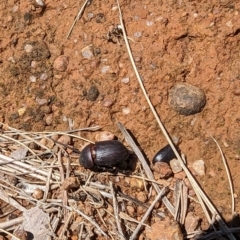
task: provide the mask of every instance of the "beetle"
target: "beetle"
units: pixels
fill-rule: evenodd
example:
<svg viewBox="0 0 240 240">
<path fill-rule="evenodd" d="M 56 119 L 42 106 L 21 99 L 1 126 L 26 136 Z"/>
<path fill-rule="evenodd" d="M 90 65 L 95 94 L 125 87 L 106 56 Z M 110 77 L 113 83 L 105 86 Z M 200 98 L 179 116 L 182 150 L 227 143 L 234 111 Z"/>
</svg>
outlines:
<svg viewBox="0 0 240 240">
<path fill-rule="evenodd" d="M 170 145 L 168 144 L 157 152 L 152 161 L 154 165 L 157 162 L 164 162 L 168 163 L 174 158 L 176 158 L 176 156 L 172 149 Z"/>
<path fill-rule="evenodd" d="M 90 144 L 85 147 L 82 151 L 80 155 L 79 161 L 82 166 L 87 169 L 96 170 L 111 170 L 115 167 L 119 166 L 120 165 L 129 158 L 129 152 L 127 148 L 120 142 L 116 140 L 107 140 L 103 141 L 99 141 L 94 144 Z"/>
<path fill-rule="evenodd" d="M 79 162 L 84 168 L 89 169 L 93 171 L 102 171 L 106 170 L 112 172 L 116 170 L 115 168 L 125 171 L 134 168 L 134 162 L 135 164 L 134 158 L 127 148 L 120 142 L 116 140 L 110 140 L 98 141 L 94 143 L 95 144 L 91 143 L 84 147 L 82 151 L 80 151 L 72 147 L 57 141 L 49 137 L 52 141 L 65 147 L 71 149 L 75 152 L 80 154 L 79 158 Z M 132 161 L 130 165 L 128 161 L 130 155 Z"/>
</svg>

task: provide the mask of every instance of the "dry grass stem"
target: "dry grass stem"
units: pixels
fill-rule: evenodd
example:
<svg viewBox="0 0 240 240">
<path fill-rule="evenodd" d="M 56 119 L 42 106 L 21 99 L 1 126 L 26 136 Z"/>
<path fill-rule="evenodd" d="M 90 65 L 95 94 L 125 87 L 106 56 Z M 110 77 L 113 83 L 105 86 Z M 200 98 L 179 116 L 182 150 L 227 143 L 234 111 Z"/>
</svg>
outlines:
<svg viewBox="0 0 240 240">
<path fill-rule="evenodd" d="M 17 209 L 23 212 L 24 211 L 27 209 L 21 205 L 15 200 L 7 195 L 2 189 L 0 192 L 0 198 L 7 203 L 8 203 Z"/>
<path fill-rule="evenodd" d="M 119 216 L 121 219 L 133 222 L 139 224 L 140 222 L 126 214 L 127 213 L 121 212 L 119 212 Z M 146 227 L 150 228 L 150 226 L 146 224 L 143 223 L 142 225 Z"/>
<path fill-rule="evenodd" d="M 24 221 L 24 217 L 20 216 L 22 217 L 20 217 L 13 219 L 9 220 L 5 222 L 0 223 L 0 229 L 9 229 L 9 228 L 14 226 L 18 224 L 20 224 Z"/>
<path fill-rule="evenodd" d="M 120 222 L 119 216 L 118 205 L 116 199 L 114 190 L 112 182 L 109 182 L 112 196 L 113 204 L 114 213 L 115 219 L 117 226 L 118 231 L 120 236 L 120 239 L 126 239 L 123 233 Z"/>
<path fill-rule="evenodd" d="M 3 232 L 8 235 L 12 237 L 12 240 L 21 240 L 21 239 L 15 236 L 11 233 L 3 229 L 0 229 L 0 232 Z"/>
<path fill-rule="evenodd" d="M 78 14 L 73 23 L 68 33 L 66 38 L 68 39 L 76 23 L 80 18 L 89 0 L 85 0 L 85 1 L 78 13 Z"/>
<path fill-rule="evenodd" d="M 214 137 L 210 135 L 212 139 L 213 139 L 217 146 L 220 152 L 222 159 L 227 175 L 229 183 L 231 195 L 231 199 L 232 205 L 231 203 L 232 216 L 234 216 L 235 211 L 235 207 L 234 192 L 232 180 L 231 174 L 228 166 L 227 161 L 221 148 L 217 141 Z"/>
<path fill-rule="evenodd" d="M 51 168 L 49 170 L 47 179 L 46 183 L 46 187 L 44 193 L 43 200 L 41 201 L 45 202 L 47 198 L 50 187 L 50 182 L 52 174 L 53 167 L 55 164 L 56 160 L 54 160 L 51 164 Z"/>
<path fill-rule="evenodd" d="M 66 220 L 64 221 L 64 225 L 59 235 L 59 239 L 63 239 L 66 238 L 64 235 L 67 229 L 69 224 L 73 217 L 73 212 L 70 212 L 68 216 L 66 216 Z"/>
<path fill-rule="evenodd" d="M 149 215 L 154 207 L 154 205 L 164 196 L 166 192 L 166 188 L 164 187 L 158 194 L 154 201 L 152 203 L 149 208 L 146 212 L 136 228 L 133 233 L 130 237 L 129 239 L 132 240 L 136 239 L 137 236 L 143 224 L 149 216 Z"/>
<path fill-rule="evenodd" d="M 180 221 L 178 221 L 182 224 L 184 224 L 187 213 L 188 207 L 188 189 L 183 183 L 181 186 L 181 208 Z"/>
<path fill-rule="evenodd" d="M 174 188 L 174 198 L 175 210 L 174 219 L 177 221 L 179 221 L 180 210 L 181 196 L 181 188 L 182 182 L 178 181 L 176 181 Z"/>
</svg>

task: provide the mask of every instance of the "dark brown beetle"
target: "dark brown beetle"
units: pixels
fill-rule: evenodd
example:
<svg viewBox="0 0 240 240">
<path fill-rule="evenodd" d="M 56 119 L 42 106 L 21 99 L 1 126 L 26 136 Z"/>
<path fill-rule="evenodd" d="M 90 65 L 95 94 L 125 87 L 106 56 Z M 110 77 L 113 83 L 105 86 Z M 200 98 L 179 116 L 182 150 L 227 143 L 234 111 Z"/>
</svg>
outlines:
<svg viewBox="0 0 240 240">
<path fill-rule="evenodd" d="M 84 168 L 93 170 L 95 169 L 99 170 L 100 169 L 106 170 L 104 169 L 111 169 L 116 166 L 120 164 L 124 161 L 129 157 L 129 152 L 127 148 L 120 142 L 116 140 L 107 140 L 105 141 L 101 141 L 97 142 L 94 144 L 90 144 L 85 147 L 82 151 L 79 160 L 80 163 Z"/>
</svg>

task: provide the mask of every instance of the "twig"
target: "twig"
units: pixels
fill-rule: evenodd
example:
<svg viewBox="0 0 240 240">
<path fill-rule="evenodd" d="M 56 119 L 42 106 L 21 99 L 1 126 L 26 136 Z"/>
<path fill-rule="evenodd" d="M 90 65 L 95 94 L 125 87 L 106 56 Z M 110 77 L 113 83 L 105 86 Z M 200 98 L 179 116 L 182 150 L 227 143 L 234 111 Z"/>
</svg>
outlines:
<svg viewBox="0 0 240 240">
<path fill-rule="evenodd" d="M 7 203 L 8 203 L 13 206 L 17 209 L 21 211 L 26 211 L 26 208 L 25 208 L 12 198 L 7 195 L 2 189 L 0 192 L 0 198 Z"/>
<path fill-rule="evenodd" d="M 133 222 L 139 224 L 139 223 L 140 222 L 135 219 L 131 217 L 130 216 L 123 212 L 119 212 L 119 214 L 120 218 L 125 220 Z M 149 225 L 142 223 L 142 225 L 146 227 L 151 228 Z"/>
<path fill-rule="evenodd" d="M 0 229 L 7 229 L 15 225 L 20 224 L 24 221 L 25 218 L 22 216 L 11 220 L 9 220 L 5 222 L 0 223 Z"/>
<path fill-rule="evenodd" d="M 4 232 L 5 233 L 13 238 L 13 240 L 21 240 L 21 239 L 15 236 L 11 233 L 2 229 L 0 229 L 0 232 Z"/>
<path fill-rule="evenodd" d="M 149 207 L 149 205 L 146 205 L 148 204 L 142 202 L 137 199 L 134 198 L 122 193 L 123 192 L 119 192 L 117 193 L 121 196 L 120 197 L 134 203 L 137 205 L 138 205 L 146 209 L 150 208 Z M 164 218 L 164 214 L 161 215 L 160 213 L 153 209 L 152 213 L 157 217 L 161 219 L 162 221 Z"/>
<path fill-rule="evenodd" d="M 181 191 L 182 182 L 181 182 L 178 180 L 177 180 L 174 187 L 174 201 L 175 209 L 174 220 L 178 221 L 179 222 L 180 211 L 181 195 L 180 191 Z"/>
<path fill-rule="evenodd" d="M 16 162 L 8 164 L 8 166 L 15 170 L 17 172 L 21 171 L 22 173 L 26 174 L 30 171 L 34 173 L 33 173 L 28 174 L 36 178 L 41 180 L 46 181 L 46 176 L 48 176 L 48 173 L 33 166 L 19 161 L 16 161 Z M 13 160 L 13 159 L 4 155 L 0 154 L 0 163 L 12 162 Z M 59 180 L 59 176 L 57 174 L 53 174 L 53 178 Z M 25 171 L 28 170 L 30 170 L 29 171 Z M 41 176 L 42 175 L 44 176 Z"/>
<path fill-rule="evenodd" d="M 155 205 L 165 193 L 166 188 L 164 187 L 159 193 L 148 209 L 139 223 L 137 227 L 132 234 L 129 239 L 130 240 L 134 240 L 137 236 L 137 235 L 143 224 L 148 217 Z"/>
<path fill-rule="evenodd" d="M 235 209 L 235 205 L 234 192 L 232 180 L 229 168 L 227 162 L 227 161 L 221 148 L 217 141 L 214 137 L 210 135 L 212 139 L 213 139 L 217 146 L 220 152 L 222 159 L 227 175 L 229 183 L 231 193 L 232 209 L 231 208 L 232 212 L 232 216 L 234 215 Z"/>
<path fill-rule="evenodd" d="M 83 5 L 81 9 L 79 10 L 78 14 L 73 23 L 67 35 L 67 39 L 68 39 L 76 23 L 79 19 L 81 17 L 83 10 L 84 12 L 85 7 L 87 4 L 89 0 L 86 0 Z"/>
<path fill-rule="evenodd" d="M 180 217 L 181 215 L 180 222 L 182 224 L 184 224 L 187 213 L 188 201 L 188 189 L 183 183 L 181 186 L 181 213 Z"/>
<path fill-rule="evenodd" d="M 119 217 L 118 206 L 117 204 L 115 195 L 114 190 L 112 183 L 113 182 L 108 183 L 110 184 L 111 194 L 112 192 L 113 206 L 114 212 L 116 224 L 117 224 L 118 231 L 120 235 L 121 240 L 122 239 L 126 239 L 123 233 L 120 223 Z"/>
<path fill-rule="evenodd" d="M 55 159 L 51 164 L 51 167 L 48 173 L 48 175 L 46 183 L 46 187 L 44 193 L 44 195 L 42 201 L 45 202 L 47 198 L 50 186 L 50 182 L 52 174 L 53 167 L 56 161 Z"/>
<path fill-rule="evenodd" d="M 69 212 L 71 213 L 68 215 L 66 220 L 65 221 L 63 228 L 61 229 L 61 233 L 59 235 L 59 239 L 63 239 L 65 232 L 67 229 L 69 223 L 72 219 L 73 215 L 73 212 Z"/>
</svg>

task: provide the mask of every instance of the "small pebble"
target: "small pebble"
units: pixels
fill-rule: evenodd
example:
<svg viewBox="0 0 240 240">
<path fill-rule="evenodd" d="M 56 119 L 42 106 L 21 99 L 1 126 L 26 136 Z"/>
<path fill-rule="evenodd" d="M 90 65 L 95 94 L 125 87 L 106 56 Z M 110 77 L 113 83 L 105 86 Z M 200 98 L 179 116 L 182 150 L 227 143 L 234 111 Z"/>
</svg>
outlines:
<svg viewBox="0 0 240 240">
<path fill-rule="evenodd" d="M 200 218 L 196 216 L 193 212 L 189 212 L 186 217 L 185 219 L 184 226 L 187 233 L 191 233 L 195 231 L 197 228 L 199 224 Z"/>
<path fill-rule="evenodd" d="M 133 206 L 129 206 L 129 205 L 125 208 L 127 208 L 127 212 L 131 217 L 132 215 L 132 217 L 136 215 L 136 210 Z"/>
<path fill-rule="evenodd" d="M 29 78 L 30 82 L 31 82 L 35 83 L 37 79 L 35 76 L 30 76 Z"/>
<path fill-rule="evenodd" d="M 153 21 L 146 21 L 146 25 L 148 26 L 152 26 L 153 25 Z"/>
<path fill-rule="evenodd" d="M 125 115 L 128 115 L 130 112 L 131 111 L 129 107 L 125 107 L 122 109 L 122 113 Z"/>
<path fill-rule="evenodd" d="M 44 105 L 48 103 L 48 100 L 46 99 L 42 99 L 37 97 L 36 100 L 36 102 L 40 105 Z"/>
<path fill-rule="evenodd" d="M 14 63 L 16 63 L 16 61 L 14 57 L 12 56 L 8 58 L 7 61 Z"/>
<path fill-rule="evenodd" d="M 66 56 L 62 55 L 58 57 L 57 57 L 54 62 L 54 65 L 53 66 L 55 70 L 62 72 L 66 70 L 69 62 L 68 63 L 68 58 Z"/>
<path fill-rule="evenodd" d="M 54 78 L 59 80 L 62 79 L 63 76 L 61 74 L 57 74 L 53 76 L 55 77 Z"/>
<path fill-rule="evenodd" d="M 199 17 L 198 16 L 198 13 L 194 13 L 193 16 L 195 18 Z"/>
<path fill-rule="evenodd" d="M 99 23 L 104 23 L 106 21 L 105 16 L 103 13 L 98 13 L 96 16 L 96 22 Z"/>
<path fill-rule="evenodd" d="M 52 149 L 55 144 L 54 141 L 53 141 L 49 139 L 43 138 L 40 140 L 40 144 L 41 144 L 49 148 L 50 149 Z M 54 139 L 54 136 L 51 137 L 55 140 L 56 140 L 58 139 Z"/>
<path fill-rule="evenodd" d="M 63 122 L 67 122 L 68 121 L 68 117 L 64 115 L 62 118 Z"/>
<path fill-rule="evenodd" d="M 44 80 L 43 81 L 47 80 L 48 76 L 47 73 L 42 73 L 40 76 L 40 80 Z"/>
<path fill-rule="evenodd" d="M 24 115 L 26 111 L 26 107 L 20 107 L 22 108 L 18 109 L 18 113 L 20 117 Z"/>
<path fill-rule="evenodd" d="M 94 16 L 94 14 L 92 13 L 88 13 L 87 15 L 89 19 L 92 19 Z"/>
<path fill-rule="evenodd" d="M 43 198 L 43 191 L 41 190 L 42 189 L 36 188 L 33 193 L 32 195 L 35 199 L 39 200 Z"/>
<path fill-rule="evenodd" d="M 134 35 L 134 37 L 138 38 L 142 37 L 142 32 L 135 32 Z"/>
<path fill-rule="evenodd" d="M 166 179 L 172 176 L 173 173 L 168 163 L 164 162 L 157 162 L 153 165 L 152 169 L 153 167 L 155 179 L 163 178 Z"/>
<path fill-rule="evenodd" d="M 113 6 L 111 10 L 114 11 L 118 10 L 118 6 Z"/>
<path fill-rule="evenodd" d="M 94 55 L 92 50 L 92 46 L 88 46 L 84 48 L 81 50 L 82 55 L 85 59 L 89 59 L 93 58 Z"/>
<path fill-rule="evenodd" d="M 110 99 L 105 99 L 107 100 L 104 100 L 102 105 L 105 107 L 111 107 L 114 103 L 114 101 Z"/>
<path fill-rule="evenodd" d="M 146 202 L 148 198 L 146 193 L 142 191 L 143 192 L 138 192 L 136 198 L 140 201 L 144 203 Z"/>
<path fill-rule="evenodd" d="M 197 113 L 201 111 L 205 105 L 206 103 L 206 97 L 203 91 L 199 88 L 195 86 L 185 83 L 181 83 L 177 84 L 170 90 L 169 95 L 169 99 L 168 101 L 171 108 L 172 108 L 180 114 L 183 115 L 189 115 Z"/>
<path fill-rule="evenodd" d="M 64 135 L 62 135 L 57 141 L 63 144 L 69 145 L 70 144 L 71 140 L 70 136 Z"/>
<path fill-rule="evenodd" d="M 126 78 L 122 78 L 121 81 L 123 83 L 128 84 L 129 82 L 129 77 L 124 77 Z"/>
<path fill-rule="evenodd" d="M 33 60 L 31 63 L 31 68 L 37 68 L 38 63 L 36 63 L 38 62 Z"/>
<path fill-rule="evenodd" d="M 19 8 L 19 6 L 15 5 L 12 9 L 13 13 L 17 12 Z"/>
<path fill-rule="evenodd" d="M 30 53 L 33 51 L 33 46 L 30 44 L 26 44 L 24 47 L 25 52 Z"/>
<path fill-rule="evenodd" d="M 45 121 L 47 125 L 51 125 L 53 121 L 53 114 L 48 114 L 47 116 L 46 114 Z"/>
<path fill-rule="evenodd" d="M 62 188 L 65 190 L 68 190 L 74 188 L 78 188 L 80 187 L 80 183 L 78 178 L 76 177 L 69 177 L 65 179 L 62 184 Z"/>
<path fill-rule="evenodd" d="M 240 88 L 238 88 L 234 90 L 233 93 L 235 96 L 240 96 Z"/>
<path fill-rule="evenodd" d="M 231 20 L 229 21 L 227 21 L 226 24 L 229 28 L 232 28 L 233 26 L 233 24 Z"/>
<path fill-rule="evenodd" d="M 101 73 L 105 74 L 106 73 L 110 70 L 110 66 L 103 66 L 101 69 Z"/>
<path fill-rule="evenodd" d="M 182 171 L 182 168 L 180 163 L 178 159 L 172 159 L 170 162 L 170 166 L 173 172 L 173 173 L 177 173 Z"/>
<path fill-rule="evenodd" d="M 193 170 L 197 173 L 197 175 L 201 176 L 205 175 L 205 164 L 203 160 L 197 160 L 193 162 L 192 166 Z"/>
<path fill-rule="evenodd" d="M 91 86 L 87 94 L 88 99 L 91 101 L 95 101 L 99 95 L 99 92 L 97 87 L 95 86 Z"/>
<path fill-rule="evenodd" d="M 35 0 L 38 5 L 42 7 L 46 6 L 45 5 L 45 3 L 41 0 Z"/>
<path fill-rule="evenodd" d="M 139 191 L 143 191 L 144 189 L 144 185 L 142 180 L 141 179 L 131 178 L 130 180 L 130 184 L 131 188 L 133 188 L 134 190 L 134 188 Z"/>
<path fill-rule="evenodd" d="M 98 133 L 97 133 L 95 137 L 95 140 L 98 141 L 114 140 L 115 139 L 115 135 L 108 131 L 102 131 Z"/>
</svg>

